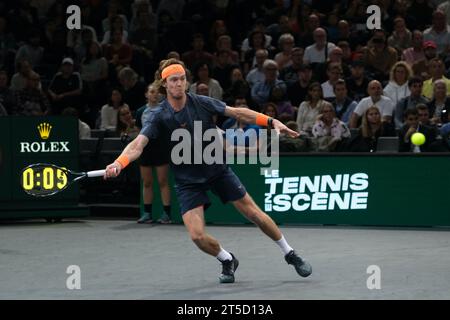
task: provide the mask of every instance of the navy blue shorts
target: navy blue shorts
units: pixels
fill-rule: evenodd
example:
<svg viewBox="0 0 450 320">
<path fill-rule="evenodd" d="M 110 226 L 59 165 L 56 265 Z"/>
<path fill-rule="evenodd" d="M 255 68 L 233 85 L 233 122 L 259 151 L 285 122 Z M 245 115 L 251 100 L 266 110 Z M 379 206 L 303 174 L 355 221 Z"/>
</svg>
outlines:
<svg viewBox="0 0 450 320">
<path fill-rule="evenodd" d="M 209 190 L 220 197 L 221 201 L 225 203 L 238 200 L 244 197 L 247 191 L 239 179 L 229 167 L 224 173 L 214 178 L 209 181 L 202 183 L 176 185 L 175 188 L 180 208 L 181 215 L 199 206 L 203 205 L 205 210 L 211 205 L 207 192 Z"/>
</svg>

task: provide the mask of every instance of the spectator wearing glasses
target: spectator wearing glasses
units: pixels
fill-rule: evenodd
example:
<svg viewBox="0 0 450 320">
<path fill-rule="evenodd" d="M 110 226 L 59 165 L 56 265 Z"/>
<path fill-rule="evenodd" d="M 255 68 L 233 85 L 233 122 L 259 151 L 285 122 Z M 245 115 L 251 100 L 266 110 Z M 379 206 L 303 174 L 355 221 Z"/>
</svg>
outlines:
<svg viewBox="0 0 450 320">
<path fill-rule="evenodd" d="M 254 85 L 251 90 L 251 96 L 254 102 L 259 105 L 260 108 L 269 101 L 270 94 L 273 87 L 278 86 L 283 87 L 283 90 L 286 90 L 286 85 L 283 81 L 278 79 L 278 64 L 273 60 L 269 59 L 264 62 L 263 67 L 265 78 L 265 82 L 259 82 Z"/>
</svg>

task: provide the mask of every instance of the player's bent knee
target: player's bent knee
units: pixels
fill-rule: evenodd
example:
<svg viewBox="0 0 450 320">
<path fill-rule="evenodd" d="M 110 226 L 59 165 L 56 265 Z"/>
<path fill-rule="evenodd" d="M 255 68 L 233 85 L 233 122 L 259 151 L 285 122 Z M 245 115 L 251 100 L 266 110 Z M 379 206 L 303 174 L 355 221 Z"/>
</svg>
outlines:
<svg viewBox="0 0 450 320">
<path fill-rule="evenodd" d="M 191 240 L 197 244 L 199 243 L 203 243 L 205 241 L 206 237 L 205 233 L 195 232 L 190 234 Z"/>
</svg>

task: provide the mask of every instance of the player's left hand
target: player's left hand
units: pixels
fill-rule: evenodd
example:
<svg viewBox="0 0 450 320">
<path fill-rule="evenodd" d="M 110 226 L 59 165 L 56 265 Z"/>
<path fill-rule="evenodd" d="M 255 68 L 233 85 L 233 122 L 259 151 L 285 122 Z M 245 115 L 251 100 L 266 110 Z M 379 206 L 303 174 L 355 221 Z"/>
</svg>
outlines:
<svg viewBox="0 0 450 320">
<path fill-rule="evenodd" d="M 288 127 L 278 120 L 274 119 L 272 123 L 274 128 L 278 134 L 282 133 L 294 138 L 298 137 L 300 135 L 299 133 L 288 128 Z"/>
</svg>

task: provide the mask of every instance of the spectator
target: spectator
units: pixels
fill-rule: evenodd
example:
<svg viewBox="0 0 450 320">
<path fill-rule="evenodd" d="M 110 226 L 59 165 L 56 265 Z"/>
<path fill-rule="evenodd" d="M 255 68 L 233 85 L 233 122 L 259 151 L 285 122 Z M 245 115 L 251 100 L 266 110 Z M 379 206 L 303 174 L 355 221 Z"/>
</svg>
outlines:
<svg viewBox="0 0 450 320">
<path fill-rule="evenodd" d="M 357 103 L 352 99 L 348 97 L 348 92 L 345 80 L 339 79 L 334 85 L 334 90 L 335 98 L 331 102 L 336 114 L 336 117 L 347 125 L 349 124 L 351 116 L 357 105 Z"/>
<path fill-rule="evenodd" d="M 322 88 L 323 95 L 325 100 L 330 101 L 335 97 L 334 90 L 334 86 L 337 81 L 343 76 L 343 72 L 339 63 L 330 62 L 332 63 L 328 63 L 327 71 L 327 75 L 328 79 L 327 81 L 321 84 Z"/>
<path fill-rule="evenodd" d="M 133 53 L 132 47 L 128 44 L 123 42 L 123 31 L 119 29 L 114 29 L 112 35 L 111 42 L 107 44 L 103 45 L 103 50 L 105 58 L 107 59 L 112 69 L 118 73 L 121 69 L 126 67 L 130 65 L 132 59 Z"/>
<path fill-rule="evenodd" d="M 346 82 L 349 93 L 349 97 L 358 102 L 366 96 L 369 83 L 371 79 L 365 75 L 365 66 L 362 60 L 356 60 L 352 62 L 351 69 L 351 76 L 345 80 Z"/>
<path fill-rule="evenodd" d="M 392 47 L 397 50 L 399 55 L 401 55 L 403 51 L 411 46 L 412 40 L 412 35 L 410 31 L 406 26 L 405 21 L 402 17 L 398 17 L 394 19 L 394 30 L 392 34 L 388 39 L 388 45 Z"/>
<path fill-rule="evenodd" d="M 205 96 L 209 96 L 209 89 L 208 85 L 203 83 L 199 83 L 196 88 L 196 94 Z"/>
<path fill-rule="evenodd" d="M 117 117 L 118 111 L 121 106 L 129 106 L 123 101 L 123 96 L 120 89 L 116 88 L 111 91 L 110 99 L 108 103 L 104 105 L 101 109 L 100 118 L 100 129 L 107 130 L 115 131 L 117 128 Z"/>
<path fill-rule="evenodd" d="M 405 61 L 398 61 L 392 68 L 390 74 L 390 80 L 383 90 L 383 94 L 392 100 L 395 105 L 402 99 L 410 95 L 410 89 L 409 91 L 408 81 L 412 75 L 412 71 Z"/>
<path fill-rule="evenodd" d="M 239 56 L 238 52 L 232 49 L 232 38 L 228 35 L 220 35 L 216 42 L 216 50 L 215 59 L 217 60 L 218 51 L 225 50 L 229 52 L 229 63 L 233 65 L 238 65 L 239 63 Z"/>
<path fill-rule="evenodd" d="M 259 50 L 265 49 L 269 52 L 273 51 L 272 50 L 272 46 L 267 46 L 265 36 L 263 32 L 258 30 L 255 30 L 250 34 L 249 39 L 249 44 L 250 46 L 248 50 L 242 49 L 242 60 L 244 68 L 244 73 L 247 73 L 256 66 L 256 52 Z"/>
<path fill-rule="evenodd" d="M 209 41 L 210 47 L 212 47 L 216 45 L 218 40 L 220 37 L 228 34 L 228 31 L 224 20 L 215 20 L 212 24 L 209 35 Z"/>
<path fill-rule="evenodd" d="M 291 104 L 291 103 L 287 98 L 286 91 L 286 87 L 278 86 L 273 87 L 271 92 L 269 101 L 275 104 L 276 106 L 278 117 L 276 118 L 284 120 L 281 122 L 285 122 L 289 121 L 294 120 L 294 114 L 296 110 Z"/>
<path fill-rule="evenodd" d="M 228 90 L 231 84 L 231 77 L 230 79 L 231 71 L 237 66 L 230 63 L 230 51 L 226 50 L 220 50 L 217 55 L 216 64 L 212 71 L 212 77 L 218 81 L 223 90 Z"/>
<path fill-rule="evenodd" d="M 26 87 L 27 80 L 28 76 L 28 73 L 33 70 L 32 69 L 30 64 L 28 60 L 23 60 L 16 63 L 18 72 L 14 74 L 11 80 L 11 84 L 10 89 L 14 91 L 21 90 Z"/>
<path fill-rule="evenodd" d="M 431 78 L 425 81 L 424 81 L 423 85 L 422 94 L 429 99 L 433 99 L 433 88 L 437 80 L 443 80 L 446 85 L 446 94 L 449 95 L 450 93 L 450 80 L 443 75 L 445 70 L 443 61 L 439 58 L 433 58 L 430 62 L 430 66 L 429 70 L 430 72 Z"/>
<path fill-rule="evenodd" d="M 256 64 L 254 68 L 249 71 L 246 77 L 247 82 L 249 83 L 250 87 L 252 87 L 258 82 L 263 82 L 265 81 L 265 77 L 263 67 L 264 62 L 268 59 L 268 51 L 265 49 L 259 49 L 258 51 L 257 49 L 255 56 Z"/>
<path fill-rule="evenodd" d="M 151 19 L 149 13 L 144 11 L 138 11 L 137 16 L 136 26 L 130 33 L 129 38 L 129 42 L 132 44 L 133 50 L 138 50 L 143 51 L 145 55 L 149 58 L 153 58 L 157 40 L 156 26 L 151 25 Z"/>
<path fill-rule="evenodd" d="M 323 100 L 323 94 L 321 85 L 317 82 L 310 84 L 308 90 L 308 94 L 306 100 L 300 104 L 298 112 L 296 121 L 298 125 L 301 132 L 307 135 L 312 136 L 312 128 L 318 116 L 323 108 L 328 105 L 332 105 L 328 102 Z"/>
<path fill-rule="evenodd" d="M 223 94 L 223 90 L 218 81 L 210 77 L 210 66 L 206 63 L 199 63 L 195 68 L 194 75 L 195 83 L 192 84 L 189 91 L 195 93 L 197 90 L 197 86 L 201 83 L 207 84 L 209 91 L 208 96 L 222 101 Z"/>
<path fill-rule="evenodd" d="M 129 29 L 130 33 L 135 32 L 139 28 L 138 25 L 142 22 L 138 21 L 141 19 L 140 16 L 146 16 L 149 27 L 156 33 L 157 23 L 157 19 L 156 15 L 153 11 L 153 8 L 150 0 L 135 0 L 132 6 L 132 16 Z"/>
<path fill-rule="evenodd" d="M 428 103 L 428 107 L 430 112 L 431 118 L 431 123 L 434 124 L 439 125 L 443 123 L 447 122 L 447 117 L 446 115 L 447 111 L 450 111 L 450 98 L 448 94 L 446 83 L 442 80 L 437 80 L 434 85 L 434 90 L 433 99 Z"/>
<path fill-rule="evenodd" d="M 396 106 L 395 115 L 395 119 L 396 127 L 399 128 L 403 125 L 402 120 L 403 122 L 404 112 L 408 109 L 414 109 L 419 104 L 426 104 L 430 101 L 425 97 L 422 94 L 423 80 L 419 77 L 413 77 L 408 80 L 408 84 L 410 95 L 401 99 Z"/>
<path fill-rule="evenodd" d="M 74 108 L 68 107 L 63 110 L 62 115 L 63 116 L 69 116 L 76 117 L 78 120 L 79 135 L 79 139 L 87 139 L 91 137 L 91 129 L 89 125 L 79 119 L 78 111 Z"/>
<path fill-rule="evenodd" d="M 404 120 L 405 124 L 399 132 L 399 152 L 418 152 L 417 148 L 422 152 L 433 151 L 432 147 L 436 141 L 436 132 L 431 128 L 425 125 L 420 124 L 418 118 L 418 113 L 416 109 L 409 109 L 405 111 L 405 116 Z M 425 138 L 425 143 L 419 147 L 415 146 L 411 143 L 411 136 L 417 132 L 424 134 Z"/>
<path fill-rule="evenodd" d="M 74 72 L 74 61 L 70 58 L 64 58 L 61 65 L 61 71 L 55 74 L 49 86 L 48 90 L 52 103 L 52 113 L 58 116 L 65 107 L 69 106 L 77 108 L 77 109 L 81 115 L 85 111 L 80 109 L 82 109 L 82 82 L 80 74 L 78 72 Z"/>
<path fill-rule="evenodd" d="M 392 137 L 396 135 L 394 129 L 386 122 L 382 121 L 380 112 L 378 107 L 372 106 L 365 110 L 362 117 L 362 124 L 357 134 L 349 143 L 348 150 L 352 152 L 375 152 L 377 148 L 378 137 L 385 136 Z"/>
<path fill-rule="evenodd" d="M 130 110 L 135 111 L 141 106 L 145 103 L 145 98 L 146 86 L 143 82 L 138 80 L 138 76 L 134 70 L 128 67 L 125 67 L 119 72 L 118 77 L 123 93 L 123 99 L 125 103 L 129 106 Z"/>
<path fill-rule="evenodd" d="M 440 54 L 444 54 L 444 55 L 448 53 L 450 48 L 450 27 L 447 23 L 447 18 L 445 13 L 441 11 L 435 10 L 432 16 L 432 23 L 431 27 L 427 29 L 423 32 L 424 40 L 427 41 L 433 41 L 437 46 L 437 53 Z"/>
<path fill-rule="evenodd" d="M 144 213 L 138 221 L 138 223 L 152 223 L 152 205 L 154 197 L 153 190 L 153 168 L 155 168 L 161 194 L 161 198 L 164 209 L 164 213 L 158 221 L 159 223 L 166 224 L 171 222 L 170 190 L 168 181 L 169 167 L 169 152 L 168 145 L 164 144 L 158 139 L 154 139 L 146 146 L 139 160 L 140 170 L 141 176 L 143 180 L 143 191 Z M 150 84 L 147 88 L 146 96 L 147 100 L 147 104 L 139 108 L 136 114 L 136 127 L 143 128 L 151 114 L 159 106 L 160 97 L 157 86 Z"/>
<path fill-rule="evenodd" d="M 253 48 L 257 49 L 267 49 L 268 51 L 272 49 L 271 42 L 272 44 L 272 37 L 265 33 L 265 27 L 263 19 L 259 19 L 247 38 L 242 41 L 241 48 L 241 54 L 243 58 L 248 50 Z M 254 39 L 255 34 L 262 35 L 262 38 Z M 256 39 L 257 43 L 254 43 Z M 262 43 L 262 48 L 261 46 Z"/>
<path fill-rule="evenodd" d="M 224 101 L 233 101 L 234 97 L 241 96 L 246 98 L 249 102 L 251 98 L 250 93 L 250 86 L 244 78 L 241 69 L 238 67 L 234 67 L 231 72 L 231 85 L 229 89 L 225 91 L 223 97 Z"/>
<path fill-rule="evenodd" d="M 298 107 L 305 99 L 308 93 L 308 89 L 312 81 L 312 69 L 310 65 L 302 64 L 298 71 L 298 80 L 294 82 L 288 83 L 287 94 L 288 98 L 293 106 Z"/>
<path fill-rule="evenodd" d="M 419 103 L 421 104 L 417 104 L 416 109 L 418 113 L 418 119 L 420 124 L 423 125 L 430 127 L 436 130 L 437 130 L 437 128 L 436 124 L 431 123 L 431 120 L 429 110 L 426 104 Z"/>
<path fill-rule="evenodd" d="M 435 58 L 437 58 L 437 48 L 436 44 L 432 41 L 425 41 L 423 44 L 424 54 L 424 58 L 415 62 L 412 67 L 415 76 L 418 76 L 425 80 L 429 79 L 431 76 L 429 72 L 430 65 L 430 61 Z"/>
<path fill-rule="evenodd" d="M 314 45 L 315 39 L 314 31 L 315 32 L 319 27 L 320 29 L 320 19 L 317 14 L 312 14 L 308 15 L 304 30 L 300 34 L 299 40 L 299 44 L 298 45 L 305 48 L 309 46 Z"/>
<path fill-rule="evenodd" d="M 108 30 L 105 31 L 101 45 L 105 45 L 112 42 L 111 40 L 113 32 L 119 30 L 121 31 L 122 39 L 122 43 L 128 43 L 128 34 L 127 27 L 123 18 L 123 17 L 127 18 L 125 16 L 121 15 L 116 15 L 109 18 L 105 19 L 111 22 L 111 27 L 110 29 L 108 25 Z"/>
<path fill-rule="evenodd" d="M 266 104 L 265 104 L 263 108 L 262 109 L 262 113 L 274 119 L 278 119 L 279 117 L 277 106 L 275 103 L 270 102 Z"/>
<path fill-rule="evenodd" d="M 73 48 L 74 55 L 76 65 L 79 65 L 85 58 L 89 50 L 89 47 L 94 40 L 93 39 L 93 35 L 90 29 L 83 29 L 81 33 L 81 42 L 74 47 L 76 48 Z"/>
<path fill-rule="evenodd" d="M 292 65 L 292 52 L 295 42 L 294 43 L 294 38 L 290 33 L 286 33 L 282 35 L 281 35 L 278 42 L 278 48 L 280 52 L 276 54 L 274 59 L 277 63 L 280 70 L 284 68 Z"/>
<path fill-rule="evenodd" d="M 274 23 L 271 25 L 267 27 L 266 32 L 272 39 L 272 43 L 278 43 L 279 39 L 282 34 L 292 34 L 293 32 L 291 28 L 291 24 L 287 15 L 281 15 L 278 20 L 278 23 Z"/>
<path fill-rule="evenodd" d="M 398 59 L 398 55 L 396 50 L 388 45 L 385 32 L 382 30 L 375 30 L 373 36 L 368 45 L 364 50 L 363 60 L 365 64 L 374 75 L 374 77 L 382 81 L 388 80 L 389 76 L 389 72 Z"/>
<path fill-rule="evenodd" d="M 408 49 L 403 50 L 401 58 L 401 60 L 404 60 L 408 65 L 412 67 L 414 63 L 423 59 L 425 59 L 424 49 L 423 42 L 423 33 L 419 30 L 414 30 L 412 34 L 411 47 L 407 48 Z"/>
<path fill-rule="evenodd" d="M 121 9 L 118 1 L 109 1 L 108 8 L 107 17 L 102 20 L 102 30 L 105 35 L 106 35 L 106 33 L 114 28 L 116 21 L 116 19 L 120 19 L 124 30 L 128 30 L 128 20 L 126 16 L 122 14 L 120 14 L 120 9 Z"/>
<path fill-rule="evenodd" d="M 300 68 L 303 63 L 303 59 L 304 49 L 299 47 L 296 47 L 292 49 L 291 58 L 292 64 L 288 66 L 281 69 L 279 78 L 285 82 L 287 83 L 292 82 L 298 81 L 298 73 Z"/>
<path fill-rule="evenodd" d="M 0 73 L 0 102 L 6 110 L 8 114 L 12 114 L 12 111 L 15 103 L 14 100 L 14 93 L 8 86 L 8 76 L 6 71 L 1 70 Z"/>
<path fill-rule="evenodd" d="M 117 127 L 116 131 L 121 138 L 125 139 L 130 141 L 137 137 L 140 131 L 140 129 L 136 126 L 136 122 L 132 115 L 131 111 L 127 105 L 123 105 L 119 107 L 117 114 Z"/>
<path fill-rule="evenodd" d="M 15 57 L 15 61 L 16 65 L 19 61 L 27 60 L 30 64 L 33 70 L 41 64 L 43 58 L 44 50 L 42 46 L 40 46 L 40 36 L 38 31 L 34 31 L 30 33 L 28 38 L 28 42 L 21 46 L 18 50 Z"/>
<path fill-rule="evenodd" d="M 21 90 L 16 91 L 15 102 L 16 104 L 13 112 L 12 113 L 13 115 L 40 116 L 45 114 L 50 110 L 50 105 L 48 100 L 45 94 L 40 87 L 40 75 L 33 71 L 30 71 L 27 76 L 27 83 L 25 88 Z"/>
<path fill-rule="evenodd" d="M 273 60 L 269 59 L 264 62 L 263 67 L 265 78 L 265 82 L 259 82 L 254 85 L 251 90 L 251 95 L 254 102 L 260 107 L 269 101 L 270 93 L 273 87 L 278 86 L 282 86 L 285 90 L 286 85 L 282 80 L 277 79 L 278 71 L 278 64 Z"/>
<path fill-rule="evenodd" d="M 385 123 L 391 124 L 395 106 L 394 105 L 391 99 L 382 95 L 382 90 L 381 83 L 376 80 L 372 80 L 368 86 L 368 92 L 369 96 L 363 99 L 359 102 L 352 115 L 350 122 L 350 128 L 356 128 L 360 119 L 368 108 L 374 106 L 378 108 L 382 116 L 382 122 L 387 122 Z"/>
<path fill-rule="evenodd" d="M 323 63 L 327 61 L 329 52 L 336 46 L 332 43 L 327 41 L 327 36 L 325 30 L 322 28 L 318 28 L 313 32 L 314 38 L 314 44 L 309 46 L 305 50 L 304 57 L 303 59 L 304 63 L 314 65 L 318 63 Z"/>
<path fill-rule="evenodd" d="M 204 50 L 205 43 L 204 42 L 204 38 L 202 34 L 198 33 L 193 35 L 192 46 L 192 50 L 182 54 L 182 59 L 186 66 L 188 68 L 192 70 L 195 64 L 201 62 L 210 64 L 213 63 L 213 55 Z"/>
<path fill-rule="evenodd" d="M 313 141 L 315 151 L 334 151 L 342 140 L 349 138 L 351 137 L 350 131 L 346 124 L 339 120 L 336 116 L 333 106 L 328 104 L 324 105 L 312 129 Z"/>
</svg>

